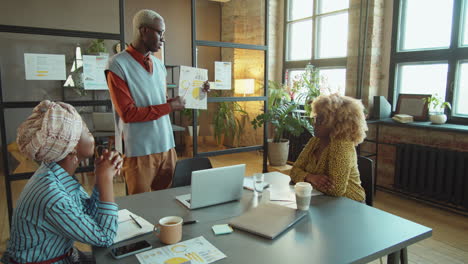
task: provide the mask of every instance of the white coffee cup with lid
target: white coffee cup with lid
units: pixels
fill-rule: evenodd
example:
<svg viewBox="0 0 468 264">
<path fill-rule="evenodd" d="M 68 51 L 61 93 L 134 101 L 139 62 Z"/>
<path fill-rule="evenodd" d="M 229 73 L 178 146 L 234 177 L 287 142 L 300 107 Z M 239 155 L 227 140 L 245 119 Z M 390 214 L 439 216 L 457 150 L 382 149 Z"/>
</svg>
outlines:
<svg viewBox="0 0 468 264">
<path fill-rule="evenodd" d="M 307 182 L 300 182 L 296 183 L 294 188 L 295 188 L 296 201 L 297 209 L 302 210 L 309 210 L 311 195 L 313 188 L 311 184 Z"/>
</svg>

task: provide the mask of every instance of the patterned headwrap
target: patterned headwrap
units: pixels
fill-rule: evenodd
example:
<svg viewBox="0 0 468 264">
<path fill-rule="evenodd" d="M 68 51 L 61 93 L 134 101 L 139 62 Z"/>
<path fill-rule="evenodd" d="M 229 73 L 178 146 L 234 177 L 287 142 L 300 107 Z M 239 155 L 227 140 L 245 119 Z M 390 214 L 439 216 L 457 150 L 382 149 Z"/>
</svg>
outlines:
<svg viewBox="0 0 468 264">
<path fill-rule="evenodd" d="M 21 152 L 31 158 L 37 161 L 52 162 L 56 162 L 61 160 L 71 153 L 79 141 L 83 127 L 83 122 L 80 115 L 73 106 L 62 102 L 52 102 L 48 100 L 44 100 L 34 108 L 31 116 L 17 128 L 17 143 Z"/>
</svg>

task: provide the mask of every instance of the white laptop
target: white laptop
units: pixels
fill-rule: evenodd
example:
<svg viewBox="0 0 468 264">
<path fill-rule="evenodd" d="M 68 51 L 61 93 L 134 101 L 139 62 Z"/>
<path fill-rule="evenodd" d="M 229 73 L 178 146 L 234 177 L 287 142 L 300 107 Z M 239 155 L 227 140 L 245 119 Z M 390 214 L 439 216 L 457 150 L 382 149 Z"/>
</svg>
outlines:
<svg viewBox="0 0 468 264">
<path fill-rule="evenodd" d="M 194 209 L 218 204 L 241 199 L 243 188 L 243 179 L 245 175 L 245 164 L 240 164 L 238 165 L 228 166 L 196 171 L 192 171 L 191 182 L 191 194 L 176 196 L 176 199 L 185 206 L 190 209 Z"/>
</svg>

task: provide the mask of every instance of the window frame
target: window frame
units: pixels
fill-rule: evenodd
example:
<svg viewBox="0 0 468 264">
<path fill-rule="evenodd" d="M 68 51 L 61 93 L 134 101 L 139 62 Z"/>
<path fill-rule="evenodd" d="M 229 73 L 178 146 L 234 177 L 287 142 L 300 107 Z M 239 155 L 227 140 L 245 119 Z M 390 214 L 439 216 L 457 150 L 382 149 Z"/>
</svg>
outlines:
<svg viewBox="0 0 468 264">
<path fill-rule="evenodd" d="M 454 5 L 452 11 L 452 29 L 449 49 L 445 48 L 423 49 L 407 51 L 399 51 L 400 43 L 400 38 L 403 34 L 401 29 L 405 19 L 403 16 L 403 9 L 406 5 L 406 0 L 395 0 L 393 9 L 392 36 L 389 73 L 389 85 L 388 94 L 389 102 L 394 106 L 399 94 L 399 83 L 397 68 L 398 64 L 402 63 L 423 64 L 436 61 L 447 61 L 448 67 L 446 86 L 446 95 L 443 99 L 454 105 L 454 96 L 457 88 L 456 86 L 458 66 L 459 62 L 468 60 L 468 46 L 462 46 L 462 40 L 461 36 L 463 28 L 463 16 L 465 4 L 468 4 L 468 0 L 454 0 Z M 451 111 L 446 111 L 449 123 L 454 123 L 468 125 L 468 117 L 454 116 Z M 402 23 L 399 23 L 400 17 L 402 17 Z"/>
<path fill-rule="evenodd" d="M 305 70 L 306 64 L 311 64 L 315 67 L 320 68 L 343 68 L 347 70 L 347 57 L 341 57 L 317 59 L 317 55 L 319 44 L 318 40 L 319 32 L 319 25 L 317 22 L 321 16 L 322 17 L 338 14 L 346 12 L 349 17 L 349 8 L 332 11 L 318 14 L 320 1 L 327 1 L 325 0 L 313 0 L 313 9 L 312 16 L 302 18 L 293 20 L 289 20 L 290 7 L 289 5 L 291 0 L 285 0 L 284 9 L 284 20 L 283 43 L 283 59 L 282 80 L 284 83 L 286 71 L 301 70 Z M 289 34 L 289 24 L 299 21 L 310 19 L 312 20 L 312 30 L 311 57 L 310 59 L 295 61 L 288 61 L 289 53 L 289 46 L 290 39 L 288 38 Z"/>
</svg>

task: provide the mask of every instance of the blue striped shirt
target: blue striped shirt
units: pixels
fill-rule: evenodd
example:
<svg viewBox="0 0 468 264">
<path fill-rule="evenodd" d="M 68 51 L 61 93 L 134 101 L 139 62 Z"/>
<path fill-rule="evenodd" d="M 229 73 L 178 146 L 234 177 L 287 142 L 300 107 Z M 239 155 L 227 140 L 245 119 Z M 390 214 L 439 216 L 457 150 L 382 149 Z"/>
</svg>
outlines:
<svg viewBox="0 0 468 264">
<path fill-rule="evenodd" d="M 52 259 L 62 255 L 69 251 L 73 246 L 74 241 L 105 247 L 112 245 L 117 230 L 118 208 L 115 203 L 99 201 L 99 192 L 95 187 L 90 198 L 74 176 L 70 176 L 61 166 L 55 163 L 43 163 L 28 182 L 21 194 L 14 212 L 12 220 L 12 227 L 7 248 L 2 260 L 5 263 L 10 263 L 10 257 L 17 262 L 37 262 Z M 56 263 L 70 263 L 69 258 Z"/>
</svg>

